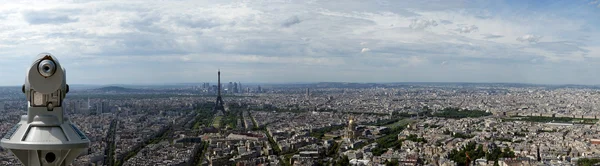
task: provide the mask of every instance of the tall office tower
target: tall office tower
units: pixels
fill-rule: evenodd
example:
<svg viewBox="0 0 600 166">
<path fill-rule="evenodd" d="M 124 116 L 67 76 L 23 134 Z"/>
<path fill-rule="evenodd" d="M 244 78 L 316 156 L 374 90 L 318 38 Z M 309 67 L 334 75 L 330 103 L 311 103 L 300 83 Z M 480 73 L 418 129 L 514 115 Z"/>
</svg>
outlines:
<svg viewBox="0 0 600 166">
<path fill-rule="evenodd" d="M 218 93 L 217 98 L 215 104 L 214 108 L 213 106 L 213 111 L 217 112 L 219 114 L 223 114 L 224 110 L 224 104 L 222 100 L 221 93 L 220 75 L 220 69 L 218 72 L 218 80 L 217 89 Z"/>
<path fill-rule="evenodd" d="M 244 90 L 242 86 L 241 82 L 238 82 L 239 89 L 238 87 L 239 91 L 239 93 L 244 93 Z"/>
<path fill-rule="evenodd" d="M 308 87 L 306 90 L 306 98 L 308 99 L 310 96 L 310 91 Z"/>
<path fill-rule="evenodd" d="M 233 83 L 231 82 L 230 81 L 228 87 L 227 91 L 228 93 L 232 93 L 233 91 Z"/>
<path fill-rule="evenodd" d="M 238 86 L 237 82 L 234 82 L 233 87 L 233 93 L 238 93 Z"/>
<path fill-rule="evenodd" d="M 262 89 L 260 85 L 259 84 L 257 91 L 257 93 L 262 93 Z"/>
<path fill-rule="evenodd" d="M 103 107 L 101 106 L 103 106 L 101 102 L 99 103 L 97 103 L 96 106 L 97 107 L 96 110 L 96 115 L 102 114 Z"/>
</svg>

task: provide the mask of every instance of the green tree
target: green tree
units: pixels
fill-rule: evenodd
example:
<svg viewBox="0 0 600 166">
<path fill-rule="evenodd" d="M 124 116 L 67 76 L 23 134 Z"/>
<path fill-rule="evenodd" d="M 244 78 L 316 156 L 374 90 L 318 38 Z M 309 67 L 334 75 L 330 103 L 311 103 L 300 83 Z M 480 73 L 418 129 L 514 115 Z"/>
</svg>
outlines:
<svg viewBox="0 0 600 166">
<path fill-rule="evenodd" d="M 384 165 L 389 166 L 398 166 L 399 165 L 399 161 L 396 159 L 392 159 L 392 160 L 388 162 L 386 160 L 386 164 Z"/>
<path fill-rule="evenodd" d="M 577 165 L 582 166 L 590 166 L 600 163 L 600 159 L 594 159 L 582 158 L 577 161 Z"/>
<path fill-rule="evenodd" d="M 335 163 L 337 164 L 334 165 L 339 166 L 346 166 L 350 165 L 349 159 L 348 156 L 345 155 L 341 158 L 342 159 Z"/>
<path fill-rule="evenodd" d="M 459 165 L 465 165 L 468 163 L 465 163 L 467 159 L 466 155 L 468 154 L 471 160 L 472 161 L 479 158 L 486 156 L 486 154 L 484 150 L 483 149 L 483 145 L 475 143 L 476 142 L 469 142 L 465 147 L 460 149 L 460 150 L 455 149 L 451 150 L 451 151 L 448 156 L 451 160 L 455 162 Z"/>
<path fill-rule="evenodd" d="M 501 157 L 506 158 L 511 158 L 515 157 L 515 155 L 513 151 L 508 147 L 506 147 L 502 153 Z"/>
</svg>

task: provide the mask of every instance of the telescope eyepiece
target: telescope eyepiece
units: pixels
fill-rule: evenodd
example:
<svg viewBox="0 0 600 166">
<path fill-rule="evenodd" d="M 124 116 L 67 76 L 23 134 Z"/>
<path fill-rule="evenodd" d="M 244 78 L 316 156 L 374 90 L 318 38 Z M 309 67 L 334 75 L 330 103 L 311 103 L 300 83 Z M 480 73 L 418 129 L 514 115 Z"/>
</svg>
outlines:
<svg viewBox="0 0 600 166">
<path fill-rule="evenodd" d="M 55 74 L 56 69 L 56 65 L 53 60 L 46 59 L 41 61 L 38 66 L 38 70 L 40 74 L 41 75 L 45 77 L 50 77 Z"/>
</svg>

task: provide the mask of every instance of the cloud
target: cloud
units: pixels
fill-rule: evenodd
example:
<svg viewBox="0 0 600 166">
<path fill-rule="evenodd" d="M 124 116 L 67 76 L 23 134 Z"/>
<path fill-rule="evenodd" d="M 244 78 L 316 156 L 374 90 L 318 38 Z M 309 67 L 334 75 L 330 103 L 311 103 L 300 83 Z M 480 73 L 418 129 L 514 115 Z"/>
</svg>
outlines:
<svg viewBox="0 0 600 166">
<path fill-rule="evenodd" d="M 191 16 L 187 17 L 181 18 L 176 18 L 178 24 L 182 26 L 191 28 L 208 29 L 218 26 L 222 24 L 216 22 L 215 20 L 206 18 L 198 18 Z"/>
<path fill-rule="evenodd" d="M 502 35 L 488 34 L 482 34 L 483 38 L 486 39 L 495 39 L 505 37 Z"/>
<path fill-rule="evenodd" d="M 529 46 L 533 48 L 538 48 L 547 51 L 549 51 L 555 54 L 560 55 L 564 55 L 576 52 L 587 53 L 590 51 L 581 47 L 586 46 L 578 43 L 560 41 L 558 42 L 538 42 L 533 45 Z"/>
<path fill-rule="evenodd" d="M 543 37 L 534 35 L 528 34 L 517 38 L 516 40 L 522 42 L 536 43 Z"/>
<path fill-rule="evenodd" d="M 405 59 L 409 65 L 418 65 L 426 62 L 428 60 L 424 57 L 415 56 L 411 56 L 407 58 L 405 58 Z"/>
<path fill-rule="evenodd" d="M 453 22 L 448 20 L 440 20 L 440 23 L 443 24 L 447 25 L 452 24 L 453 24 Z"/>
<path fill-rule="evenodd" d="M 434 20 L 417 19 L 413 19 L 410 24 L 409 27 L 409 28 L 413 29 L 417 29 L 421 30 L 427 28 L 427 27 L 436 26 L 438 25 L 436 21 Z"/>
<path fill-rule="evenodd" d="M 5 78 L 22 78 L 21 74 L 13 74 L 12 69 L 30 63 L 32 51 L 37 52 L 48 51 L 58 56 L 70 72 L 69 79 L 75 83 L 94 83 L 187 82 L 204 82 L 214 80 L 215 68 L 227 69 L 228 73 L 243 73 L 229 77 L 243 82 L 296 81 L 404 81 L 476 81 L 487 80 L 509 82 L 522 82 L 517 74 L 530 72 L 532 79 L 550 81 L 551 71 L 540 72 L 537 68 L 528 66 L 533 59 L 537 59 L 535 65 L 565 69 L 591 63 L 599 63 L 598 50 L 598 30 L 593 28 L 582 30 L 583 26 L 594 27 L 594 20 L 586 17 L 567 18 L 570 11 L 559 9 L 544 11 L 496 12 L 515 10 L 513 4 L 489 5 L 495 3 L 484 1 L 469 3 L 451 0 L 433 2 L 428 0 L 400 1 L 382 0 L 377 3 L 356 0 L 306 1 L 278 1 L 264 0 L 233 2 L 224 1 L 138 1 L 116 2 L 110 1 L 74 3 L 64 2 L 57 4 L 1 4 L 0 11 L 3 23 L 0 27 L 0 65 L 9 70 L 0 73 Z M 383 75 L 372 75 L 373 71 L 380 73 L 397 73 L 403 75 L 402 80 Z M 0 84 L 22 84 L 22 79 L 4 79 Z M 573 42 L 580 36 L 589 36 L 586 41 Z M 149 72 L 153 73 L 153 77 L 142 77 Z M 460 77 L 455 73 L 471 73 Z M 109 71 L 95 71 L 98 67 Z"/>
<path fill-rule="evenodd" d="M 492 17 L 493 16 L 485 15 L 479 15 L 474 17 L 477 17 L 475 18 L 484 19 L 491 19 Z"/>
<path fill-rule="evenodd" d="M 134 29 L 141 32 L 156 33 L 165 33 L 167 32 L 164 28 L 159 25 L 162 18 L 155 13 L 143 13 L 139 15 L 139 18 L 132 18 L 123 22 L 121 22 L 121 26 L 125 28 L 129 28 Z"/>
<path fill-rule="evenodd" d="M 282 24 L 282 26 L 287 27 L 289 27 L 296 24 L 298 24 L 302 21 L 296 16 L 293 16 L 285 20 Z"/>
<path fill-rule="evenodd" d="M 69 16 L 69 12 L 65 12 L 55 11 L 47 10 L 49 11 L 28 11 L 23 13 L 24 20 L 31 24 L 35 25 L 40 24 L 60 24 L 76 22 L 80 19 Z"/>
<path fill-rule="evenodd" d="M 475 18 L 480 19 L 492 19 L 493 17 L 492 12 L 491 12 L 487 10 L 470 10 L 468 11 L 472 13 Z"/>
<path fill-rule="evenodd" d="M 361 53 L 365 53 L 370 51 L 370 49 L 368 48 L 362 48 Z"/>
<path fill-rule="evenodd" d="M 472 26 L 463 26 L 455 30 L 461 33 L 469 33 L 478 31 L 478 27 L 474 25 L 470 25 Z"/>
<path fill-rule="evenodd" d="M 594 5 L 599 3 L 599 0 L 594 0 L 589 2 L 590 5 Z"/>
</svg>

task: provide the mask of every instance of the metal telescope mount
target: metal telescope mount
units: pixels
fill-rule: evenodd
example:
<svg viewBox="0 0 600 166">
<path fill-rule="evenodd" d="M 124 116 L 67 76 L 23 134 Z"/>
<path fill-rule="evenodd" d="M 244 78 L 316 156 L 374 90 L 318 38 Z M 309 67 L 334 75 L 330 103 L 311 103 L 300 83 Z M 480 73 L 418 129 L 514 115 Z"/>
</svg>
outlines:
<svg viewBox="0 0 600 166">
<path fill-rule="evenodd" d="M 55 57 L 49 53 L 40 53 L 27 71 L 25 83 L 21 89 L 26 96 L 28 103 L 27 115 L 22 115 L 20 121 L 10 130 L 5 134 L 0 143 L 3 148 L 7 149 L 15 155 L 23 165 L 30 166 L 66 166 L 71 164 L 82 152 L 86 151 L 90 143 L 89 139 L 74 125 L 64 115 L 63 101 L 70 88 L 66 83 L 66 72 Z"/>
</svg>

